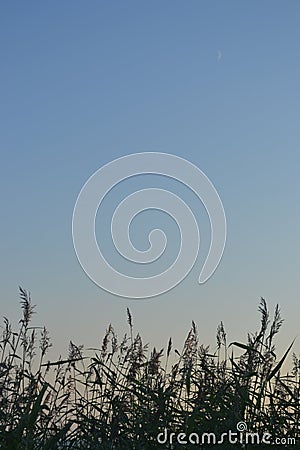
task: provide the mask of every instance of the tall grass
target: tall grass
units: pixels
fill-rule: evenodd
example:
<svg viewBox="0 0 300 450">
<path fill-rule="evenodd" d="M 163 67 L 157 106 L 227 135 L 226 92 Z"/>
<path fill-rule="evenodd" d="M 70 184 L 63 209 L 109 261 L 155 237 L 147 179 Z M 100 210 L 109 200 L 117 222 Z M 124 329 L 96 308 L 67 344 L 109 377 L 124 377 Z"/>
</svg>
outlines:
<svg viewBox="0 0 300 450">
<path fill-rule="evenodd" d="M 56 361 L 47 361 L 47 353 L 51 345 L 47 329 L 30 326 L 35 309 L 28 292 L 20 288 L 22 315 L 18 330 L 14 331 L 9 321 L 5 317 L 0 347 L 0 448 L 10 450 L 93 449 L 121 449 L 196 448 L 195 445 L 168 444 L 162 445 L 157 442 L 157 435 L 165 429 L 175 433 L 206 433 L 213 432 L 219 435 L 230 430 L 236 431 L 236 424 L 241 421 L 246 422 L 249 432 L 270 433 L 273 439 L 282 436 L 299 439 L 300 421 L 299 395 L 300 389 L 300 362 L 296 355 L 291 356 L 293 368 L 291 374 L 281 375 L 281 368 L 291 349 L 292 343 L 281 359 L 277 358 L 274 342 L 283 322 L 278 305 L 271 319 L 265 300 L 261 299 L 259 306 L 260 326 L 256 333 L 248 334 L 246 343 L 232 342 L 228 344 L 223 322 L 217 327 L 216 348 L 211 350 L 199 342 L 197 328 L 193 322 L 180 352 L 173 348 L 171 338 L 165 349 L 150 349 L 139 334 L 135 334 L 131 313 L 127 308 L 129 332 L 120 341 L 112 325 L 108 327 L 100 347 L 86 350 L 70 341 L 67 356 Z M 212 448 L 208 444 L 200 448 Z M 240 448 L 236 445 L 227 448 Z M 298 448 L 294 445 L 286 448 Z"/>
</svg>

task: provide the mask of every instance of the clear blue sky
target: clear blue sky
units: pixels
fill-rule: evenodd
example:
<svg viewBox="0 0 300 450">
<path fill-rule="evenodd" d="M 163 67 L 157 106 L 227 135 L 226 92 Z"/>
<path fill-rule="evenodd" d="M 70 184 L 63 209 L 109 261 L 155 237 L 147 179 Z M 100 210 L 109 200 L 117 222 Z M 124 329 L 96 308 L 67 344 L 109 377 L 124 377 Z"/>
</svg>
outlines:
<svg viewBox="0 0 300 450">
<path fill-rule="evenodd" d="M 53 338 L 56 354 L 64 353 L 70 339 L 88 347 L 97 345 L 110 321 L 120 333 L 126 329 L 126 307 L 130 306 L 136 327 L 147 341 L 158 347 L 163 347 L 171 335 L 180 347 L 192 319 L 199 325 L 200 340 L 213 346 L 216 327 L 223 319 L 230 340 L 242 340 L 259 325 L 257 309 L 260 296 L 265 296 L 271 308 L 280 303 L 285 321 L 279 347 L 282 352 L 299 330 L 299 187 L 299 155 L 300 5 L 298 1 L 191 1 L 39 2 L 29 0 L 25 2 L 8 2 L 0 6 L 1 81 L 0 85 L 1 211 L 0 231 L 1 245 L 1 314 L 18 320 L 18 284 L 30 290 L 39 310 L 34 323 L 47 325 Z M 223 201 L 228 221 L 227 246 L 219 269 L 203 287 L 195 284 L 200 262 L 179 287 L 157 298 L 143 301 L 123 300 L 103 291 L 91 282 L 79 265 L 72 245 L 71 222 L 74 203 L 83 184 L 92 173 L 105 163 L 119 156 L 140 151 L 161 151 L 182 156 L 200 167 L 214 183 Z"/>
</svg>

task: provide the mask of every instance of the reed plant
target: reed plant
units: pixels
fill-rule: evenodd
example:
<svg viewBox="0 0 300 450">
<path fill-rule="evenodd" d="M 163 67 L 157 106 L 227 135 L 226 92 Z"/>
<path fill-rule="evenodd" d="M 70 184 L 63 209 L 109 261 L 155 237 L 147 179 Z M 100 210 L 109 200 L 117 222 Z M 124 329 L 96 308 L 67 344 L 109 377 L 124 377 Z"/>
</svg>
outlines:
<svg viewBox="0 0 300 450">
<path fill-rule="evenodd" d="M 193 443 L 180 444 L 175 440 L 161 445 L 157 439 L 159 433 L 169 432 L 201 435 L 205 433 L 213 433 L 219 436 L 231 430 L 235 431 L 238 423 L 245 423 L 248 431 L 260 434 L 269 433 L 272 443 L 279 436 L 291 441 L 277 448 L 299 448 L 300 414 L 300 361 L 296 353 L 292 354 L 292 371 L 282 375 L 282 366 L 292 350 L 292 342 L 280 359 L 276 354 L 275 341 L 283 322 L 278 305 L 271 319 L 266 301 L 262 298 L 259 303 L 260 325 L 257 332 L 248 334 L 245 343 L 235 342 L 228 343 L 226 331 L 222 322 L 217 327 L 215 348 L 211 349 L 199 342 L 196 325 L 193 321 L 181 350 L 173 349 L 171 337 L 164 349 L 150 348 L 134 330 L 131 312 L 127 309 L 128 333 L 120 340 L 110 324 L 99 347 L 87 349 L 70 341 L 67 357 L 61 357 L 56 361 L 47 361 L 47 355 L 51 342 L 47 328 L 32 327 L 31 320 L 35 310 L 29 293 L 20 287 L 20 297 L 22 313 L 18 329 L 14 331 L 8 319 L 4 318 L 0 349 L 0 448 L 5 450 L 100 449 L 131 450 L 197 448 Z M 223 443 L 219 448 L 264 448 L 262 444 L 235 445 Z M 211 448 L 212 444 L 206 443 L 198 448 Z"/>
</svg>

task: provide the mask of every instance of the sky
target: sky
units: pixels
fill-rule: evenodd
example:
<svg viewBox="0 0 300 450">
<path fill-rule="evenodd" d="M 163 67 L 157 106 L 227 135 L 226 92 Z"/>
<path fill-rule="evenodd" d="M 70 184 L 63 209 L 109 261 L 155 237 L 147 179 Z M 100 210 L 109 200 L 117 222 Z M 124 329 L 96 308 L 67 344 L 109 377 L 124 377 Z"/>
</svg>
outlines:
<svg viewBox="0 0 300 450">
<path fill-rule="evenodd" d="M 20 315 L 18 285 L 30 291 L 37 313 L 33 324 L 47 326 L 53 341 L 52 357 L 66 354 L 69 340 L 87 347 L 99 346 L 105 330 L 111 322 L 120 336 L 127 330 L 126 308 L 130 307 L 135 328 L 151 346 L 165 347 L 171 335 L 177 348 L 181 348 L 192 320 L 198 325 L 200 341 L 214 350 L 216 327 L 223 320 L 229 341 L 246 341 L 248 332 L 255 332 L 259 326 L 258 304 L 261 296 L 266 299 L 271 310 L 279 303 L 285 321 L 278 342 L 278 351 L 282 354 L 299 331 L 299 223 L 300 153 L 299 149 L 300 5 L 297 1 L 178 1 L 52 2 L 29 1 L 2 4 L 0 14 L 0 90 L 1 214 L 0 229 L 1 251 L 1 316 L 9 317 L 16 325 Z M 200 168 L 214 184 L 222 200 L 226 214 L 228 231 L 224 255 L 214 275 L 203 286 L 196 283 L 210 240 L 210 227 L 204 208 L 180 188 L 177 194 L 190 201 L 203 236 L 199 258 L 189 275 L 174 289 L 157 297 L 140 300 L 118 297 L 101 289 L 88 278 L 77 260 L 72 241 L 72 214 L 78 194 L 89 177 L 103 165 L 119 157 L 137 152 L 165 152 L 185 158 Z M 104 226 L 109 226 L 109 211 L 127 194 L 157 181 L 158 186 L 178 188 L 174 183 L 145 176 L 129 180 L 116 189 L 97 216 L 97 236 L 107 258 L 116 259 Z M 153 211 L 137 218 L 132 234 L 137 246 L 145 249 L 149 229 L 168 225 L 164 216 Z M 170 222 L 170 259 L 176 255 L 178 233 Z M 294 351 L 299 353 L 299 341 L 295 341 Z"/>
</svg>

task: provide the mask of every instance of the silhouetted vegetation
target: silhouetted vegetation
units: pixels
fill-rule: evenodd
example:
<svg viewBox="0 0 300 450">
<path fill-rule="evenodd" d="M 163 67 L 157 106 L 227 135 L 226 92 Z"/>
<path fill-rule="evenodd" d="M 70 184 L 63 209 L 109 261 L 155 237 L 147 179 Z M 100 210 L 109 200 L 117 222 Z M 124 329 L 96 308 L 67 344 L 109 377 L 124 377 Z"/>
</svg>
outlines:
<svg viewBox="0 0 300 450">
<path fill-rule="evenodd" d="M 212 351 L 199 342 L 196 325 L 193 321 L 181 351 L 173 350 L 171 338 L 165 349 L 150 349 L 144 344 L 140 335 L 134 333 L 131 312 L 127 310 L 129 333 L 119 340 L 112 325 L 108 327 L 100 348 L 84 350 L 82 346 L 70 342 L 68 356 L 57 361 L 47 361 L 47 352 L 51 345 L 47 329 L 31 327 L 31 319 L 35 309 L 28 292 L 20 288 L 22 315 L 18 330 L 14 331 L 9 321 L 5 317 L 0 347 L 0 448 L 10 450 L 93 449 L 116 449 L 211 448 L 208 443 L 201 446 L 190 444 L 183 445 L 174 440 L 173 445 L 157 443 L 157 434 L 167 429 L 169 433 L 200 434 L 214 432 L 218 437 L 229 430 L 236 431 L 238 422 L 246 422 L 248 432 L 269 433 L 272 442 L 279 437 L 299 439 L 300 419 L 299 403 L 300 377 L 300 362 L 294 353 L 292 362 L 293 366 L 291 374 L 281 375 L 281 368 L 291 349 L 292 343 L 284 355 L 278 360 L 275 351 L 274 340 L 283 322 L 278 305 L 271 319 L 265 300 L 262 298 L 259 305 L 260 325 L 258 332 L 248 335 L 246 343 L 233 342 L 228 344 L 223 322 L 217 327 L 216 348 Z M 224 443 L 217 448 L 241 448 L 241 445 L 228 445 Z M 277 448 L 300 448 L 295 445 L 288 445 Z M 257 448 L 264 448 L 261 443 Z"/>
</svg>

